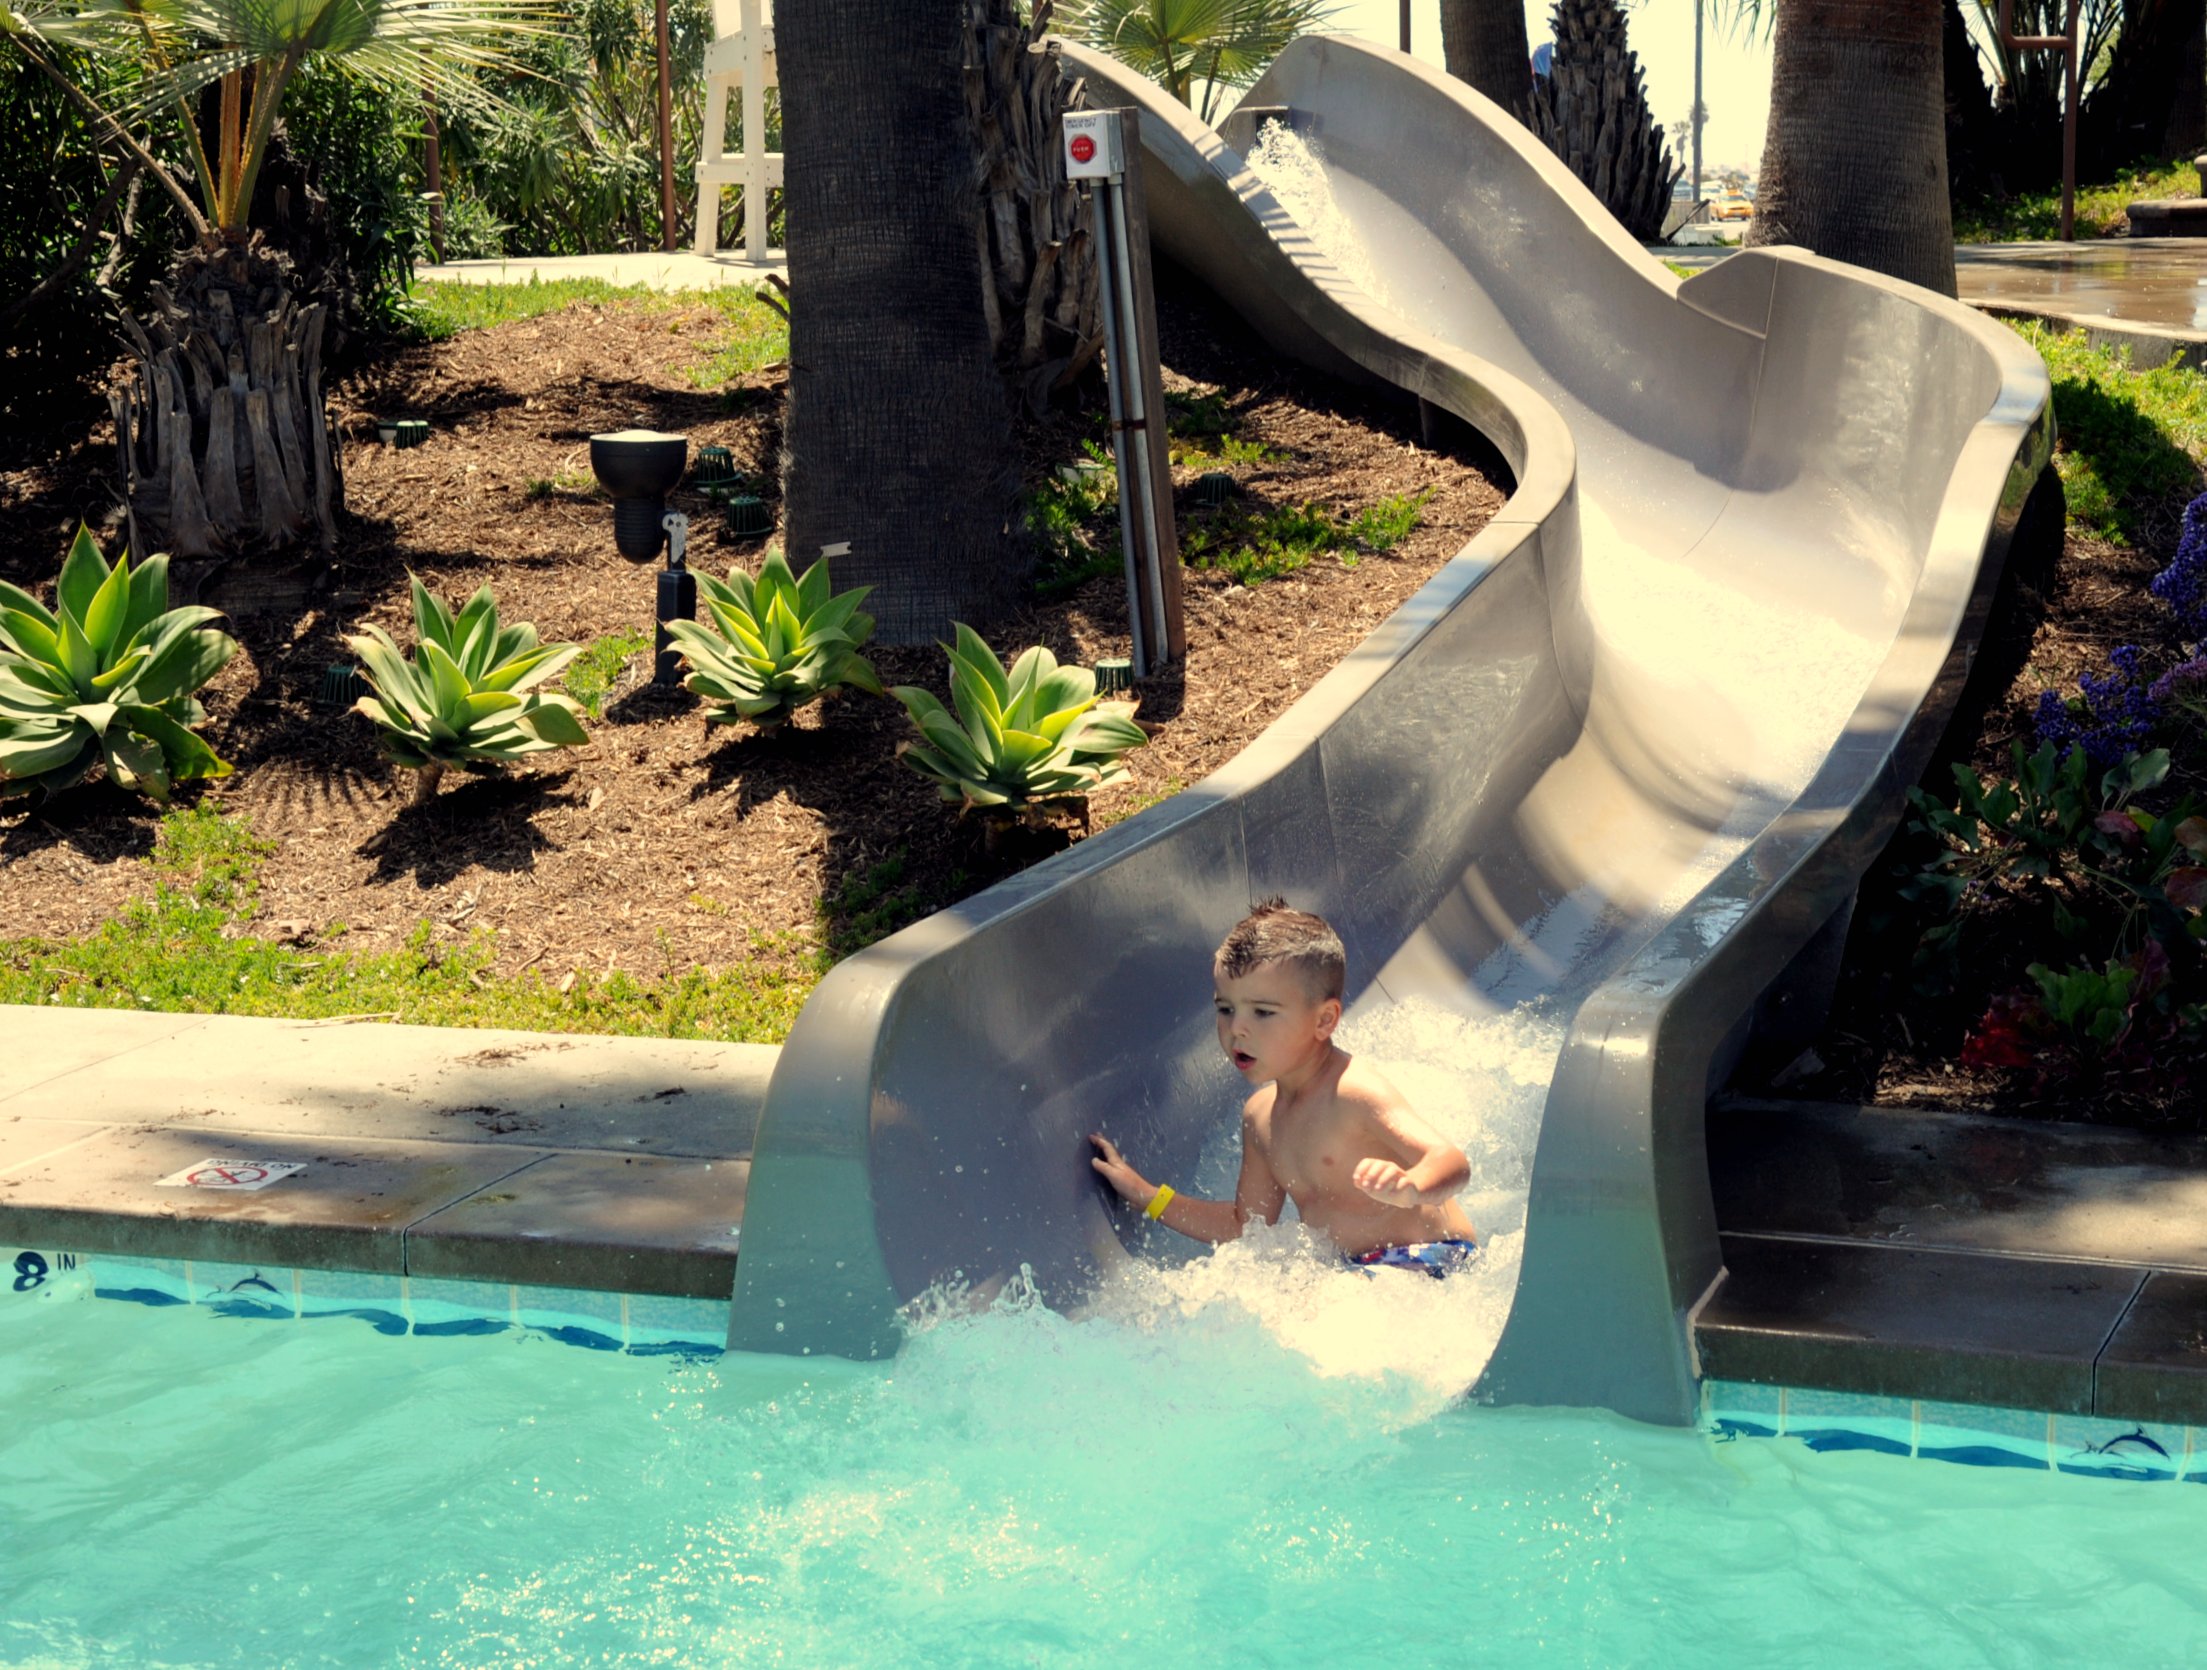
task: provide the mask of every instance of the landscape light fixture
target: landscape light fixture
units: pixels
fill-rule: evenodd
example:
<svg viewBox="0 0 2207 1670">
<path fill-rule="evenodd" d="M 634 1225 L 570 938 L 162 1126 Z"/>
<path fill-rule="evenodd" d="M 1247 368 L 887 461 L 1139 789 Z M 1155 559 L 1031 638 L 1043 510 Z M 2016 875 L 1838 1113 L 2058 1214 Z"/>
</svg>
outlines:
<svg viewBox="0 0 2207 1670">
<path fill-rule="evenodd" d="M 597 481 L 613 499 L 616 549 L 631 560 L 648 561 L 659 554 L 665 539 L 666 496 L 681 478 L 687 463 L 687 437 L 639 428 L 594 435 L 590 438 L 590 459 Z"/>
<path fill-rule="evenodd" d="M 654 676 L 652 685 L 661 689 L 673 689 L 681 683 L 681 656 L 673 646 L 666 624 L 670 621 L 695 619 L 696 587 L 694 575 L 686 568 L 687 517 L 679 512 L 667 512 L 661 520 L 667 543 L 667 562 L 657 579 Z"/>
</svg>

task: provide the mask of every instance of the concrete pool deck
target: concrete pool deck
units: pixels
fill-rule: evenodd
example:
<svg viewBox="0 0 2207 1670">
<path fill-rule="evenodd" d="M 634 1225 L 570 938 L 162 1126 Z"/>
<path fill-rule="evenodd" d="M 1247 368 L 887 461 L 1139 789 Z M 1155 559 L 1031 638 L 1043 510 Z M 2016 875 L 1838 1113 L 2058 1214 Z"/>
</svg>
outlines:
<svg viewBox="0 0 2207 1670">
<path fill-rule="evenodd" d="M 281 1265 L 724 1300 L 731 1289 L 754 1135 L 776 1053 L 773 1047 L 400 1026 L 0 1006 L 0 1238 L 21 1247 Z M 222 1188 L 221 1161 L 300 1165 L 259 1189 Z M 164 1183 L 211 1161 L 217 1169 L 198 1186 Z"/>
</svg>

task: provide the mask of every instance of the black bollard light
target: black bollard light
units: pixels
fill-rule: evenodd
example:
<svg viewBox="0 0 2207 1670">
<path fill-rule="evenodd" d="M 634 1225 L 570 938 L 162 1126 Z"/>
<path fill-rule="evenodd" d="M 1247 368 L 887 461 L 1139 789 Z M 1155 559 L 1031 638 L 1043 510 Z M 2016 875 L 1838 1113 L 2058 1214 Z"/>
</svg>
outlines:
<svg viewBox="0 0 2207 1670">
<path fill-rule="evenodd" d="M 694 576 L 686 567 L 687 516 L 671 511 L 663 516 L 663 528 L 667 541 L 667 561 L 657 580 L 654 687 L 673 689 L 681 683 L 681 657 L 673 646 L 665 623 L 678 619 L 695 619 L 696 585 Z"/>
<path fill-rule="evenodd" d="M 686 468 L 688 442 L 684 436 L 639 429 L 593 435 L 590 439 L 590 460 L 598 482 L 613 499 L 616 548 L 631 560 L 647 561 L 659 554 L 664 540 L 665 499 Z"/>
</svg>

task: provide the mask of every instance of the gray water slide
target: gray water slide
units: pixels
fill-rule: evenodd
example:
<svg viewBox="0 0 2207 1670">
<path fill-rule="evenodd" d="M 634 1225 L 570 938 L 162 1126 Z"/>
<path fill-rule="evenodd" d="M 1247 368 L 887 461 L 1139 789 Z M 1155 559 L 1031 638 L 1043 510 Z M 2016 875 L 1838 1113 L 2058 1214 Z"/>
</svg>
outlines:
<svg viewBox="0 0 2207 1670">
<path fill-rule="evenodd" d="M 1790 250 L 1748 250 L 1683 284 L 1629 240 L 1558 161 L 1467 88 L 1394 53 L 1322 38 L 1291 47 L 1245 103 L 1288 111 L 1351 235 L 1325 255 L 1216 133 L 1109 61 L 1068 49 L 1095 102 L 1140 106 L 1153 240 L 1283 352 L 1340 375 L 1398 388 L 1486 433 L 1516 476 L 1503 511 L 1357 651 L 1213 778 L 840 964 L 813 995 L 780 1057 L 757 1141 L 729 1331 L 733 1348 L 871 1356 L 896 1349 L 896 1308 L 941 1280 L 986 1285 L 1028 1266 L 1046 1297 L 1068 1303 L 1125 1257 L 1126 1220 L 1091 1178 L 1083 1133 L 1105 1128 L 1155 1176 L 1186 1176 L 1243 1093 L 1211 1037 L 1209 951 L 1255 897 L 1278 892 L 1333 919 L 1349 948 L 1352 1011 L 1419 998 L 1471 1015 L 1537 999 L 1568 1028 L 1537 1140 L 1517 1302 L 1475 1395 L 1492 1401 L 1602 1406 L 1655 1421 L 1692 1417 L 1691 1313 L 1723 1274 L 1704 1155 L 1703 1104 L 1745 1040 L 1788 1002 L 1813 1016 L 1855 892 L 1953 709 L 2011 533 L 2052 446 L 2044 367 L 2007 330 L 1930 293 Z"/>
</svg>

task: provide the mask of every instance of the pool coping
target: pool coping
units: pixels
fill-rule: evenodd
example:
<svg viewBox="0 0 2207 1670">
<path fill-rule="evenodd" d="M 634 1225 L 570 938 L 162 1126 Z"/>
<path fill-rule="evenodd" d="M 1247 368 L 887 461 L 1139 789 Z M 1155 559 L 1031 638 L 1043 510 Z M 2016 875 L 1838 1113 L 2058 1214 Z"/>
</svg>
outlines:
<svg viewBox="0 0 2207 1670">
<path fill-rule="evenodd" d="M 732 1291 L 754 1132 L 777 1051 L 770 1046 L 0 1005 L 0 1242 L 80 1253 L 724 1301 Z M 280 1162 L 264 1180 L 251 1162 Z"/>
<path fill-rule="evenodd" d="M 1884 1400 L 2035 1409 L 2066 1416 L 2207 1426 L 2207 1232 L 2196 1206 L 2207 1194 L 2207 1141 L 2053 1121 L 1742 1097 L 1722 1100 L 1709 1112 L 1709 1156 L 1727 1274 L 1694 1321 L 1699 1367 L 1707 1380 Z"/>
</svg>

